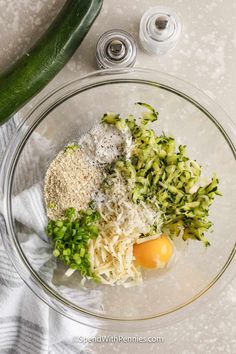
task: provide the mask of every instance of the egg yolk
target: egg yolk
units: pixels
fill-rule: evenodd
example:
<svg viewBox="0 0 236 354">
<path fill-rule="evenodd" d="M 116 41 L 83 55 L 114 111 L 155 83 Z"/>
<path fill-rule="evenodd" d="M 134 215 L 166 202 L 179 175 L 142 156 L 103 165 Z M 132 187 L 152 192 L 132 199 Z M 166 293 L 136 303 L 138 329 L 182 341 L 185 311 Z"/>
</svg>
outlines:
<svg viewBox="0 0 236 354">
<path fill-rule="evenodd" d="M 167 264 L 171 257 L 173 252 L 173 246 L 171 242 L 166 235 L 163 235 L 158 238 L 154 240 L 147 241 L 139 244 L 134 244 L 133 251 L 136 261 L 136 263 L 142 267 L 149 268 L 161 268 Z"/>
</svg>

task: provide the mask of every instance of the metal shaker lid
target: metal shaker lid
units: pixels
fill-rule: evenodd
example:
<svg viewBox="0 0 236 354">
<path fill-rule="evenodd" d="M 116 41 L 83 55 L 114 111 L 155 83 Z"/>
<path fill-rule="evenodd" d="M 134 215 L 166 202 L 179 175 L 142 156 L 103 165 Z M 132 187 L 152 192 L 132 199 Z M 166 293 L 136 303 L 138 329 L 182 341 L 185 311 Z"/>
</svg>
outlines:
<svg viewBox="0 0 236 354">
<path fill-rule="evenodd" d="M 111 30 L 104 33 L 99 39 L 97 43 L 96 52 L 96 58 L 98 67 L 103 69 L 107 68 L 120 67 L 131 67 L 135 64 L 137 52 L 136 43 L 132 35 L 125 31 L 121 30 Z"/>
</svg>

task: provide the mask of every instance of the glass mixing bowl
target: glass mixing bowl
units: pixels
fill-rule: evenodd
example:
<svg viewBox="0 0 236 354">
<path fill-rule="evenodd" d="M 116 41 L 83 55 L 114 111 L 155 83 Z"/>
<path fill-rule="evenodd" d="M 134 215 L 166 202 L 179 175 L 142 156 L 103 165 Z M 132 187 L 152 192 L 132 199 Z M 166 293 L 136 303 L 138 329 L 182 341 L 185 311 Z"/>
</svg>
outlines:
<svg viewBox="0 0 236 354">
<path fill-rule="evenodd" d="M 208 97 L 192 86 L 172 76 L 154 71 L 142 69 L 98 71 L 68 83 L 48 95 L 21 122 L 7 150 L 1 170 L 1 188 L 3 200 L 3 210 L 6 226 L 3 241 L 9 256 L 19 274 L 32 291 L 51 307 L 64 315 L 81 323 L 99 328 L 123 331 L 160 327 L 187 316 L 201 304 L 215 296 L 217 290 L 229 281 L 235 267 L 236 199 L 235 126 L 220 107 Z M 202 243 L 192 240 L 181 253 L 179 259 L 173 266 L 162 271 L 145 272 L 143 285 L 127 289 L 121 286 L 108 286 L 86 283 L 85 287 L 81 286 L 78 271 L 70 277 L 65 276 L 66 268 L 51 256 L 52 247 L 42 228 L 46 219 L 45 209 L 41 207 L 43 198 L 42 189 L 43 179 L 50 162 L 64 145 L 77 139 L 99 121 L 104 112 L 111 111 L 125 115 L 133 112 L 135 108 L 134 103 L 140 101 L 145 102 L 154 106 L 160 113 L 155 129 L 160 133 L 170 134 L 176 137 L 178 143 L 187 145 L 189 156 L 200 162 L 206 175 L 216 172 L 219 178 L 222 197 L 217 197 L 210 211 L 210 218 L 214 223 L 213 231 L 207 235 L 212 245 L 206 249 Z"/>
</svg>

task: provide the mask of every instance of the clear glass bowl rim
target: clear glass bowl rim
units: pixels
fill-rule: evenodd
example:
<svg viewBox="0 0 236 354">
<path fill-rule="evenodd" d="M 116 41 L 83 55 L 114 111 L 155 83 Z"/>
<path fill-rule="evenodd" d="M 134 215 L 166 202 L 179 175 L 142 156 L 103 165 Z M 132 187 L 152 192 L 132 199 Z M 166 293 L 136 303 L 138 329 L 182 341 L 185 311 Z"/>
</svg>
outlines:
<svg viewBox="0 0 236 354">
<path fill-rule="evenodd" d="M 38 101 L 34 108 L 21 120 L 5 154 L 1 169 L 0 180 L 0 189 L 2 193 L 3 205 L 3 212 L 6 228 L 6 233 L 2 232 L 3 242 L 9 257 L 18 273 L 29 288 L 42 300 L 49 306 L 63 315 L 76 321 L 89 326 L 108 330 L 131 331 L 151 329 L 164 326 L 184 318 L 188 315 L 193 313 L 194 309 L 210 299 L 231 280 L 235 273 L 236 257 L 236 243 L 225 265 L 220 272 L 205 289 L 184 304 L 166 313 L 151 317 L 140 319 L 128 320 L 116 319 L 95 315 L 75 306 L 61 297 L 41 279 L 29 264 L 18 242 L 15 234 L 11 211 L 11 185 L 14 174 L 14 167 L 25 143 L 32 132 L 43 119 L 56 107 L 72 96 L 96 86 L 118 82 L 139 82 L 167 89 L 180 96 L 193 104 L 210 118 L 219 129 L 227 141 L 235 157 L 236 153 L 236 128 L 233 122 L 218 104 L 194 86 L 174 76 L 151 69 L 137 68 L 130 69 L 111 69 L 93 72 L 83 77 L 79 77 L 60 86 Z"/>
</svg>

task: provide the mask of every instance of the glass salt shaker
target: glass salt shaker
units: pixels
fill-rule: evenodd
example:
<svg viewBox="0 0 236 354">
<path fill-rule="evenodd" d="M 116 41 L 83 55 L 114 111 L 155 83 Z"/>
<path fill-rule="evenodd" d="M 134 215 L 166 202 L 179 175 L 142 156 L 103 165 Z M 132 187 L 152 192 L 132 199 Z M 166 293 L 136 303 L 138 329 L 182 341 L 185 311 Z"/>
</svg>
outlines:
<svg viewBox="0 0 236 354">
<path fill-rule="evenodd" d="M 179 39 L 181 32 L 181 23 L 179 18 L 176 13 L 172 10 L 166 7 L 158 6 L 159 7 L 152 8 L 145 12 L 141 19 L 140 24 L 139 35 L 140 43 L 145 51 L 151 54 L 162 55 L 166 53 L 175 47 Z"/>
</svg>

